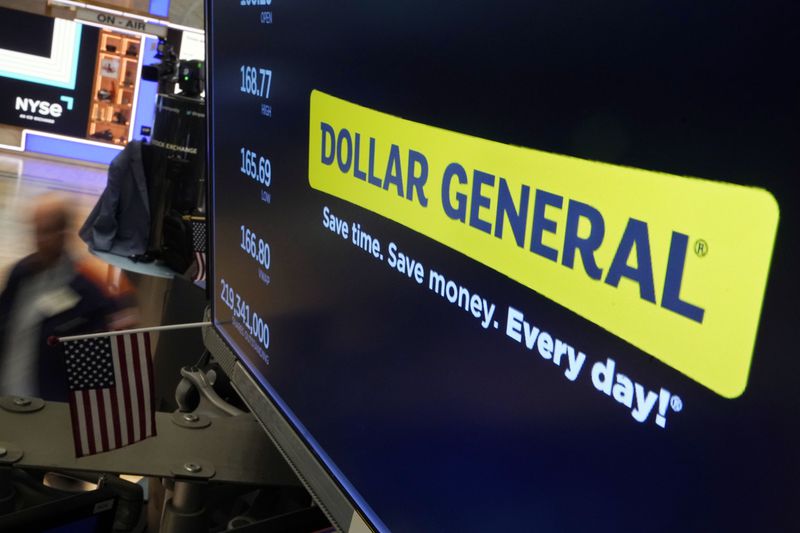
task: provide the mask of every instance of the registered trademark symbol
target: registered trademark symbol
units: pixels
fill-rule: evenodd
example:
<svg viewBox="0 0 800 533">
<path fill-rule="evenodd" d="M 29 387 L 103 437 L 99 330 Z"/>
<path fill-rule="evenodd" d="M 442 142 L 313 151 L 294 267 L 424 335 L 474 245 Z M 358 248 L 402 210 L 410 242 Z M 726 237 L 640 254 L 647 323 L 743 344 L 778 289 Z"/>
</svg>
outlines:
<svg viewBox="0 0 800 533">
<path fill-rule="evenodd" d="M 694 248 L 695 254 L 699 257 L 703 257 L 707 255 L 709 250 L 708 245 L 706 241 L 702 239 L 698 239 L 694 244 Z"/>
<path fill-rule="evenodd" d="M 670 405 L 673 411 L 678 412 L 682 410 L 683 406 L 682 399 L 678 396 L 672 396 L 670 399 Z"/>
</svg>

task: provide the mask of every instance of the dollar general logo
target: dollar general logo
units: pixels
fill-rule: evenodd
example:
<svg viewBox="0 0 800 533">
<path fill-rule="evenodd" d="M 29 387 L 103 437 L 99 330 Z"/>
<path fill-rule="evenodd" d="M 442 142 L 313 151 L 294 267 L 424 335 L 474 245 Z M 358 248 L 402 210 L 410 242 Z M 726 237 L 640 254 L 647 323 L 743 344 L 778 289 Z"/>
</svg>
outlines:
<svg viewBox="0 0 800 533">
<path fill-rule="evenodd" d="M 310 186 L 385 216 L 481 262 L 597 324 L 723 396 L 734 399 L 746 386 L 779 215 L 776 199 L 765 190 L 600 163 L 480 139 L 401 119 L 315 91 L 310 96 L 309 153 Z"/>
</svg>

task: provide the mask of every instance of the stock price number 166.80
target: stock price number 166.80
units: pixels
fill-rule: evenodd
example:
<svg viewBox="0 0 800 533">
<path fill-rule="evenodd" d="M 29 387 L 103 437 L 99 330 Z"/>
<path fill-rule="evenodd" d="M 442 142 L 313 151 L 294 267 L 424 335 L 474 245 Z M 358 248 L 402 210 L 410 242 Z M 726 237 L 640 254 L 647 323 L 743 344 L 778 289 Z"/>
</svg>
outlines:
<svg viewBox="0 0 800 533">
<path fill-rule="evenodd" d="M 245 225 L 240 225 L 241 237 L 241 241 L 240 248 L 249 255 L 261 266 L 266 270 L 270 270 L 271 259 L 271 255 L 269 243 L 258 237 L 256 233 Z"/>
<path fill-rule="evenodd" d="M 234 323 L 238 321 L 255 341 L 266 350 L 269 348 L 270 339 L 269 334 L 269 328 L 266 322 L 256 313 L 251 311 L 250 305 L 237 293 L 231 285 L 226 282 L 224 278 L 221 281 L 221 290 L 220 297 L 223 304 L 233 311 L 233 315 Z"/>
</svg>

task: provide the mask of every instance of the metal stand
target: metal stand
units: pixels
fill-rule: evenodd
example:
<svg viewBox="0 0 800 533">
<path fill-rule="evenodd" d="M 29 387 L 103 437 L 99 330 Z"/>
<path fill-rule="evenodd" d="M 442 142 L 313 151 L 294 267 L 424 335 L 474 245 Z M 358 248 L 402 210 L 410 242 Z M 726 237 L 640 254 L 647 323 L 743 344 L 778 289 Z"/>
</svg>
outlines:
<svg viewBox="0 0 800 533">
<path fill-rule="evenodd" d="M 224 483 L 266 486 L 301 487 L 299 481 L 251 414 L 242 412 L 221 400 L 212 389 L 210 377 L 195 369 L 184 369 L 181 374 L 186 382 L 197 389 L 201 398 L 200 406 L 194 412 L 156 413 L 156 424 L 158 435 L 127 447 L 87 457 L 75 458 L 68 404 L 29 398 L 0 398 L 0 513 L 14 502 L 14 489 L 10 474 L 12 468 L 126 474 L 136 474 L 160 478 L 171 484 L 162 513 L 161 531 L 165 533 L 193 533 L 206 529 L 206 491 L 210 483 Z M 183 386 L 178 389 L 188 393 L 189 387 Z"/>
<path fill-rule="evenodd" d="M 0 466 L 0 514 L 4 514 L 12 511 L 16 494 L 15 488 L 12 482 L 11 471 L 11 467 L 7 466 Z M 0 448 L 0 453 L 1 455 L 4 449 Z"/>
<path fill-rule="evenodd" d="M 217 414 L 217 416 L 238 416 L 244 414 L 243 411 L 225 402 L 216 392 L 213 388 L 213 384 L 216 377 L 213 371 L 206 374 L 194 367 L 182 367 L 181 372 L 182 378 L 176 389 L 175 398 L 180 412 L 187 412 L 191 410 L 188 405 L 187 397 L 192 389 L 199 393 L 200 403 L 194 411 L 205 414 Z"/>
<path fill-rule="evenodd" d="M 191 533 L 207 529 L 206 510 L 206 487 L 203 483 L 176 480 L 171 491 L 171 496 L 165 502 L 161 523 L 161 531 L 173 533 Z"/>
</svg>

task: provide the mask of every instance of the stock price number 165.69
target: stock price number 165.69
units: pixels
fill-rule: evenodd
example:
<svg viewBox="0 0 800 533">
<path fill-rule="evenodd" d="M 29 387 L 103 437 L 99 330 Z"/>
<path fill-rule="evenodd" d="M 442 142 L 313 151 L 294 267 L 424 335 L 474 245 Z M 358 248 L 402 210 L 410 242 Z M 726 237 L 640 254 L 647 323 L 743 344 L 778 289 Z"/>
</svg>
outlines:
<svg viewBox="0 0 800 533">
<path fill-rule="evenodd" d="M 231 285 L 226 282 L 224 278 L 221 281 L 221 290 L 220 297 L 223 304 L 233 311 L 233 315 L 234 323 L 238 321 L 255 341 L 266 351 L 269 347 L 270 340 L 268 324 L 256 313 L 251 311 L 250 305 L 239 295 Z"/>
</svg>

